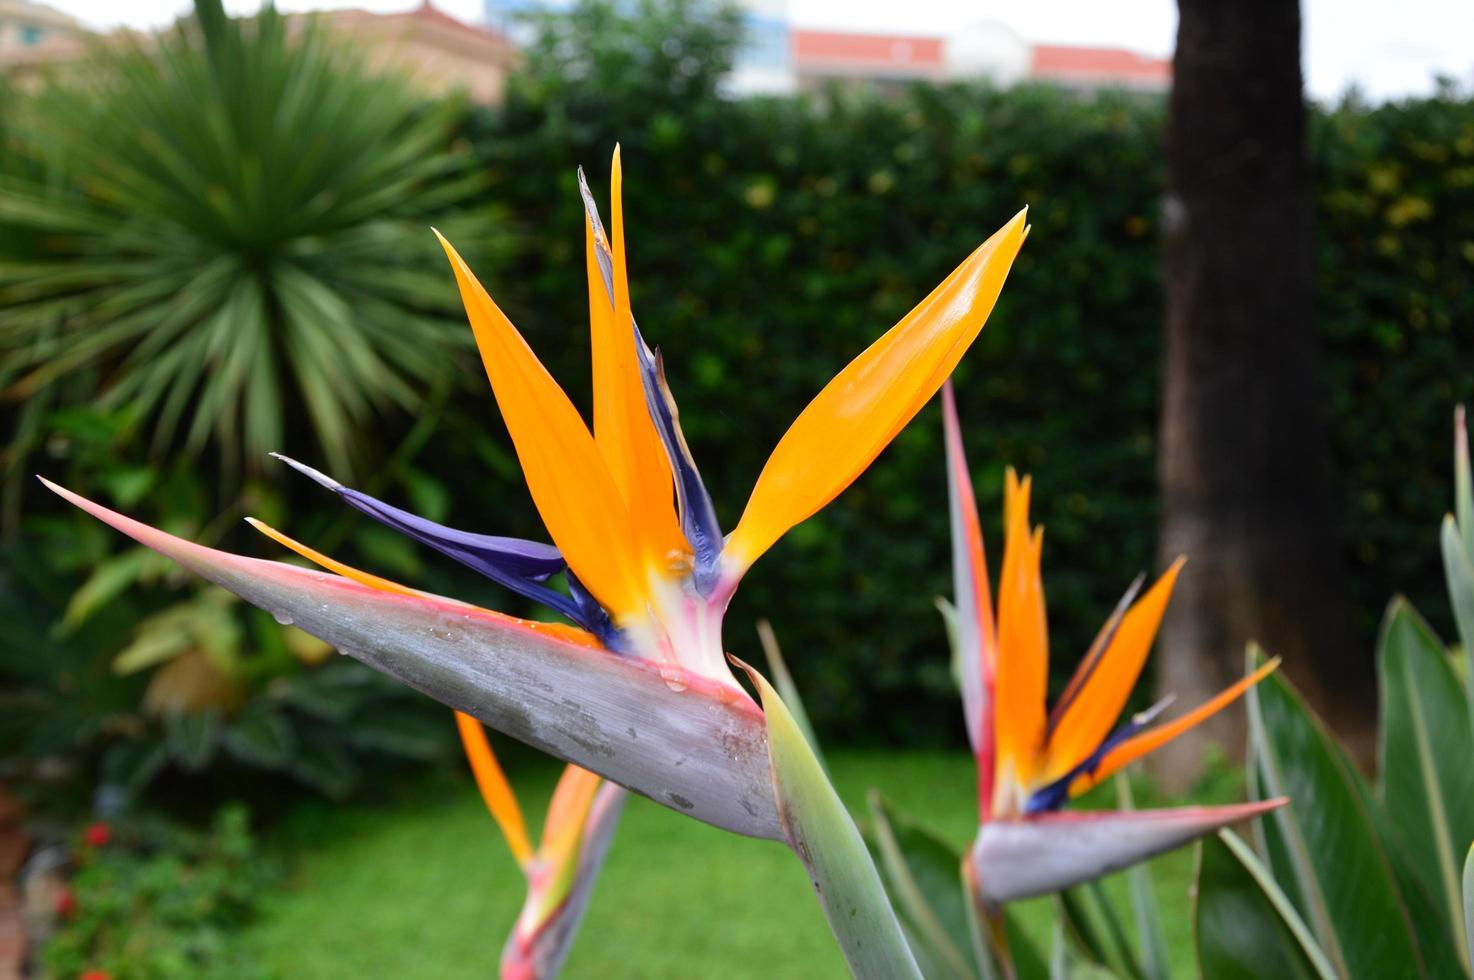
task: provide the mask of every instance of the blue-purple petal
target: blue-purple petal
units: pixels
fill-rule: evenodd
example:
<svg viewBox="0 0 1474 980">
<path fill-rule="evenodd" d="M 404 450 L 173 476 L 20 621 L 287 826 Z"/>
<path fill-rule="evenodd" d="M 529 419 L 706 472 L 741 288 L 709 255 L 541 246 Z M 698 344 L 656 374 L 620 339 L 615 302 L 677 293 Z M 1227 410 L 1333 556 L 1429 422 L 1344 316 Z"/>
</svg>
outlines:
<svg viewBox="0 0 1474 980">
<path fill-rule="evenodd" d="M 623 651 L 619 642 L 621 634 L 608 613 L 569 569 L 564 576 L 573 603 L 578 611 L 578 615 L 570 616 L 595 635 L 609 648 L 618 651 Z"/>
<path fill-rule="evenodd" d="M 312 468 L 279 454 L 272 454 L 335 493 L 356 510 L 452 558 L 514 592 L 553 609 L 605 641 L 615 632 L 607 612 L 568 575 L 572 596 L 564 594 L 543 584 L 553 575 L 566 571 L 566 563 L 555 546 L 528 540 L 468 532 L 446 526 L 388 504 L 358 490 L 349 488 Z"/>
<path fill-rule="evenodd" d="M 665 379 L 663 364 L 658 353 L 651 352 L 632 317 L 631 322 L 648 411 L 662 440 L 674 472 L 681 527 L 694 556 L 693 578 L 697 589 L 703 595 L 709 595 L 720 573 L 719 561 L 723 540 L 710 496 L 703 483 L 680 428 L 677 409 Z M 605 231 L 581 166 L 577 174 L 580 194 L 593 231 L 595 256 L 610 302 L 614 304 L 611 256 Z"/>
<path fill-rule="evenodd" d="M 648 410 L 664 445 L 674 473 L 681 527 L 694 556 L 693 580 L 699 593 L 709 595 L 720 573 L 719 563 L 723 540 L 711 498 L 700 475 L 680 427 L 677 408 L 666 381 L 662 359 L 658 352 L 652 353 L 645 343 L 637 325 L 631 320 Z"/>
<path fill-rule="evenodd" d="M 491 578 L 512 577 L 533 582 L 541 582 L 565 569 L 566 563 L 553 545 L 528 540 L 462 531 L 429 520 L 383 502 L 360 491 L 341 486 L 335 491 L 355 509 L 459 561 Z"/>
<path fill-rule="evenodd" d="M 1106 754 L 1122 742 L 1138 733 L 1155 720 L 1156 716 L 1174 700 L 1169 696 L 1146 710 L 1137 714 L 1107 737 L 1091 755 L 1060 778 L 1041 788 L 1031 795 L 1024 808 L 1025 814 L 1033 814 L 1061 809 L 1070 800 L 1070 786 L 1080 776 L 1093 774 L 1099 767 Z"/>
</svg>

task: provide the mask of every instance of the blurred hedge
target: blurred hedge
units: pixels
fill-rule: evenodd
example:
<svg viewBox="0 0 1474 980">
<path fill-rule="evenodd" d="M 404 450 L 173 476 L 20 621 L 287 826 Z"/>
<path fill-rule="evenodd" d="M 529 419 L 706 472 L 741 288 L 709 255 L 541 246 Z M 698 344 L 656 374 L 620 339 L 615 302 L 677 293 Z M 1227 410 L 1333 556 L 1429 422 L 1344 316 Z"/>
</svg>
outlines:
<svg viewBox="0 0 1474 980">
<path fill-rule="evenodd" d="M 471 116 L 463 135 L 485 166 L 489 197 L 507 217 L 516 252 L 477 270 L 578 404 L 589 406 L 587 317 L 575 165 L 584 164 L 602 201 L 614 142 L 624 144 L 633 296 L 647 338 L 663 347 L 690 441 L 729 530 L 770 450 L 809 397 L 1018 208 L 1028 203 L 1034 230 L 987 330 L 957 371 L 958 392 L 990 542 L 997 560 L 1001 470 L 1008 463 L 1037 475 L 1036 515 L 1048 528 L 1046 571 L 1056 663 L 1071 664 L 1133 575 L 1154 565 L 1160 308 L 1158 224 L 1163 181 L 1161 100 L 1108 94 L 1091 98 L 1044 88 L 917 87 L 897 93 L 832 92 L 804 98 L 733 100 L 718 93 L 741 24 L 699 0 L 642 0 L 618 7 L 587 3 L 546 22 L 503 106 Z M 1339 469 L 1346 549 L 1367 644 L 1387 595 L 1402 589 L 1434 616 L 1444 608 L 1434 534 L 1448 498 L 1450 407 L 1474 395 L 1474 99 L 1449 91 L 1431 99 L 1373 109 L 1351 103 L 1315 118 L 1312 150 L 1318 177 L 1320 308 L 1328 413 Z M 851 490 L 784 539 L 748 576 L 728 618 L 728 649 L 755 656 L 754 618 L 771 618 L 824 735 L 859 742 L 952 743 L 960 732 L 934 596 L 950 591 L 939 417 L 929 407 Z M 539 526 L 479 367 L 469 355 L 445 369 L 464 386 L 435 392 L 415 419 L 396 416 L 359 435 L 377 463 L 361 487 L 461 527 L 526 535 Z M 343 509 L 314 488 L 280 474 L 239 505 L 323 548 L 378 571 L 521 613 L 534 610 Z M 45 468 L 117 502 L 95 461 L 53 424 Z M 278 556 L 280 551 L 210 518 L 235 508 L 201 492 L 184 526 L 214 526 L 223 546 Z M 145 447 L 106 439 L 106 455 L 141 466 Z M 52 502 L 30 500 L 26 511 L 44 516 Z"/>
<path fill-rule="evenodd" d="M 1130 578 L 1153 565 L 1156 509 L 1154 456 L 1159 365 L 1158 210 L 1163 181 L 1160 100 L 1119 95 L 1088 98 L 1043 88 L 916 87 L 896 96 L 831 92 L 820 98 L 727 100 L 691 64 L 720 66 L 725 24 L 658 16 L 689 4 L 653 3 L 642 21 L 618 21 L 589 7 L 545 37 L 504 107 L 477 119 L 470 134 L 524 244 L 517 262 L 483 271 L 485 280 L 579 404 L 588 405 L 585 293 L 574 167 L 584 164 L 602 201 L 612 145 L 624 144 L 633 298 L 647 338 L 663 347 L 690 441 L 729 530 L 772 446 L 804 404 L 840 366 L 902 314 L 1015 209 L 1028 203 L 1034 230 L 989 326 L 956 377 L 990 540 L 997 543 L 1001 468 L 1009 463 L 1037 474 L 1037 515 L 1047 527 L 1046 574 L 1057 657 L 1076 657 Z M 1351 104 L 1315 121 L 1327 394 L 1365 636 L 1390 591 L 1405 588 L 1426 608 L 1440 608 L 1434 532 L 1446 503 L 1450 407 L 1473 392 L 1470 275 L 1474 249 L 1474 124 L 1469 101 L 1452 95 L 1373 111 Z M 942 631 L 931 600 L 949 591 L 939 418 L 929 407 L 855 487 L 785 539 L 748 577 L 728 619 L 728 648 L 753 653 L 752 619 L 771 617 L 820 726 L 842 737 L 906 742 L 950 740 L 955 730 Z"/>
</svg>

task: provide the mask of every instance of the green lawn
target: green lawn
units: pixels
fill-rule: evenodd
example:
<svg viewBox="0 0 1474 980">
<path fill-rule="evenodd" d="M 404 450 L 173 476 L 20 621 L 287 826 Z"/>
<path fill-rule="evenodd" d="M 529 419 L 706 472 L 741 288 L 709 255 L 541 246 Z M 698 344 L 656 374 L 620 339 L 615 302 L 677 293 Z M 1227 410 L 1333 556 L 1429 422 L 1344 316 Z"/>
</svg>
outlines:
<svg viewBox="0 0 1474 980">
<path fill-rule="evenodd" d="M 296 808 L 266 839 L 266 847 L 284 858 L 290 871 L 286 888 L 267 902 L 261 919 L 241 938 L 246 950 L 274 974 L 303 980 L 351 977 L 445 980 L 494 975 L 501 946 L 521 902 L 521 877 L 469 781 L 430 778 L 386 804 L 339 807 L 314 803 Z M 731 836 L 636 797 L 628 807 L 565 975 L 571 977 L 817 978 L 847 975 L 800 865 L 781 845 Z M 968 840 L 975 823 L 973 765 L 966 755 L 918 752 L 839 752 L 828 756 L 836 784 L 853 812 L 861 813 L 866 788 L 874 786 L 958 845 Z M 1190 850 L 1160 858 L 1152 865 L 1177 975 L 1192 974 L 1189 913 Z M 533 758 L 513 758 L 511 776 L 535 829 L 558 770 Z M 1050 907 L 1043 899 L 1019 908 L 1041 944 L 1047 942 Z M 1122 882 L 1115 880 L 1110 891 L 1123 897 Z"/>
</svg>

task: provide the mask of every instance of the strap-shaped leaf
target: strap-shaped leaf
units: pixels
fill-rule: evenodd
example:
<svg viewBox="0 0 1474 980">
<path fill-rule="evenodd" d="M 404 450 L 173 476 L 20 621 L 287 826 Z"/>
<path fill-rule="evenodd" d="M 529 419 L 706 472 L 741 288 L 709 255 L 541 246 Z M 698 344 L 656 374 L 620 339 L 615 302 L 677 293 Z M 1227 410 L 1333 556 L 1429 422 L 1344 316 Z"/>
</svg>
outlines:
<svg viewBox="0 0 1474 980">
<path fill-rule="evenodd" d="M 1269 794 L 1290 797 L 1291 803 L 1262 824 L 1271 869 L 1311 929 L 1338 977 L 1427 976 L 1393 875 L 1369 815 L 1329 733 L 1283 676 L 1275 673 L 1251 690 L 1248 703 L 1256 785 Z M 1261 651 L 1250 649 L 1251 666 L 1264 659 Z"/>
<path fill-rule="evenodd" d="M 1056 920 L 1052 937 L 1050 958 L 1047 975 L 1050 980 L 1121 980 L 1121 974 L 1092 960 L 1080 947 L 1073 942 L 1064 923 Z"/>
<path fill-rule="evenodd" d="M 1474 479 L 1471 475 L 1471 469 L 1465 407 L 1459 404 L 1455 412 L 1455 511 L 1465 553 L 1474 561 Z"/>
<path fill-rule="evenodd" d="M 913 946 L 929 980 L 952 977 L 970 980 L 977 972 L 969 937 L 967 898 L 959 876 L 963 853 L 887 803 L 877 790 L 871 789 L 868 798 L 873 838 L 882 876 L 898 912 L 914 940 Z"/>
<path fill-rule="evenodd" d="M 762 675 L 745 664 L 734 660 L 748 675 L 760 694 L 767 722 L 774 796 L 788 843 L 806 867 L 827 920 L 853 975 L 860 980 L 923 980 L 873 860 L 857 828 L 781 698 Z"/>
<path fill-rule="evenodd" d="M 1150 868 L 1145 864 L 1137 864 L 1126 872 L 1136 930 L 1139 952 L 1139 962 L 1143 976 L 1150 980 L 1167 980 L 1170 976 L 1170 962 L 1160 908 L 1151 879 Z M 1129 782 L 1124 774 L 1118 773 L 1115 779 L 1119 809 L 1130 812 L 1135 809 Z"/>
<path fill-rule="evenodd" d="M 1113 976 L 1141 980 L 1144 976 L 1137 954 L 1129 939 L 1123 922 L 1098 881 L 1093 881 L 1061 893 L 1058 904 L 1065 935 L 1079 957 L 1108 972 Z"/>
<path fill-rule="evenodd" d="M 1441 527 L 1440 542 L 1448 591 L 1461 643 L 1466 653 L 1474 649 L 1474 559 L 1465 547 L 1459 528 L 1451 516 L 1446 515 Z M 1471 685 L 1471 697 L 1474 697 L 1474 685 Z"/>
<path fill-rule="evenodd" d="M 1465 859 L 1462 878 L 1463 919 L 1465 949 L 1474 951 L 1474 847 L 1471 848 Z"/>
<path fill-rule="evenodd" d="M 813 729 L 799 691 L 791 675 L 771 624 L 767 619 L 760 619 L 756 625 L 762 647 L 779 694 L 822 767 L 827 771 L 827 765 Z"/>
<path fill-rule="evenodd" d="M 1343 759 L 1343 769 L 1353 777 L 1364 807 L 1371 816 L 1384 850 L 1392 867 L 1395 880 L 1412 924 L 1414 936 L 1430 977 L 1459 976 L 1465 972 L 1461 961 L 1463 943 L 1462 930 L 1451 931 L 1447 919 L 1440 913 L 1439 906 L 1401 841 L 1400 836 L 1386 810 L 1366 782 L 1355 773 L 1348 759 Z"/>
<path fill-rule="evenodd" d="M 1382 775 L 1381 800 L 1401 847 L 1452 936 L 1461 936 L 1462 914 L 1460 884 L 1461 862 L 1474 838 L 1474 769 L 1468 763 L 1471 730 L 1468 706 L 1441 642 L 1406 601 L 1398 598 L 1388 608 L 1379 643 L 1382 707 L 1380 766 Z"/>
<path fill-rule="evenodd" d="M 1263 863 L 1241 839 L 1228 830 L 1203 840 L 1198 853 L 1193 915 L 1198 961 L 1203 980 L 1258 980 L 1265 977 L 1332 980 L 1339 978 L 1307 927 Z"/>
</svg>

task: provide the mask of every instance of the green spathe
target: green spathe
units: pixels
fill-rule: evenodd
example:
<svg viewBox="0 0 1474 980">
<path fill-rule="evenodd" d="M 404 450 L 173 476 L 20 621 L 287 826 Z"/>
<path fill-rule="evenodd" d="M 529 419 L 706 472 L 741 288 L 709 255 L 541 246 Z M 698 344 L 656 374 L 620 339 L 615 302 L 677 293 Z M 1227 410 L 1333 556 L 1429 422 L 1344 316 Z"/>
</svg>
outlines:
<svg viewBox="0 0 1474 980">
<path fill-rule="evenodd" d="M 805 866 L 832 931 L 854 976 L 862 980 L 921 980 L 921 974 L 869 852 L 857 828 L 789 710 L 772 686 L 756 671 L 735 658 L 759 692 L 766 718 L 773 785 L 779 816 L 792 849 Z"/>
</svg>

